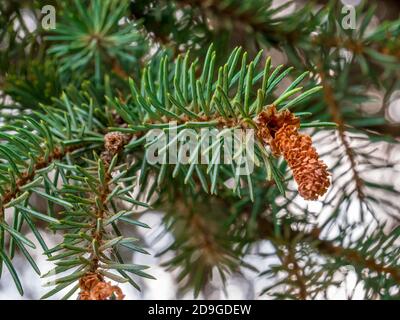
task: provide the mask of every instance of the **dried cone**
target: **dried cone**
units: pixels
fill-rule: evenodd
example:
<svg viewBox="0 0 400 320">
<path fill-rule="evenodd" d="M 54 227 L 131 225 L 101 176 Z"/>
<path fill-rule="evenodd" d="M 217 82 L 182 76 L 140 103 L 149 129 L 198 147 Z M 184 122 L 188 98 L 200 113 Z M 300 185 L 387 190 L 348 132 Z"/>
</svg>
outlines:
<svg viewBox="0 0 400 320">
<path fill-rule="evenodd" d="M 312 145 L 312 141 L 309 135 L 300 134 L 298 130 L 300 123 L 299 119 L 293 115 L 290 111 L 286 110 L 278 113 L 273 105 L 258 116 L 257 121 L 259 128 L 258 135 L 271 146 L 271 148 L 275 155 L 283 155 L 291 169 L 293 173 L 294 178 L 298 185 L 299 194 L 306 200 L 316 200 L 325 193 L 330 185 L 329 176 L 325 163 L 320 159 L 318 154 Z"/>
<path fill-rule="evenodd" d="M 89 273 L 80 279 L 79 284 L 81 290 L 79 294 L 79 300 L 108 300 L 115 297 L 118 300 L 123 300 L 124 296 L 121 289 L 117 286 L 113 286 L 110 282 L 105 282 L 102 276 L 98 274 L 94 273 Z"/>
</svg>

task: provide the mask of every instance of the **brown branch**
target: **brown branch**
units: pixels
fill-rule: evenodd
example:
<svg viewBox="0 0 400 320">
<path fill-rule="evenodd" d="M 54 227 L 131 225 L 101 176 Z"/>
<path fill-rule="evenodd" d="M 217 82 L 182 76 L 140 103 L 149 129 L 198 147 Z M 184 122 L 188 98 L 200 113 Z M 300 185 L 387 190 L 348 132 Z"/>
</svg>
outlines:
<svg viewBox="0 0 400 320">
<path fill-rule="evenodd" d="M 122 300 L 124 296 L 121 289 L 117 286 L 113 286 L 110 282 L 106 282 L 103 275 L 98 272 L 99 264 L 99 258 L 96 252 L 92 249 L 89 259 L 90 263 L 90 269 L 79 280 L 80 291 L 78 296 L 78 300 L 106 300 L 116 294 L 118 300 Z M 102 208 L 95 207 L 95 218 L 92 225 L 91 236 L 100 246 L 103 240 L 104 234 L 103 229 L 97 230 L 97 219 L 101 220 L 105 218 L 106 214 L 105 208 L 107 207 L 107 198 L 111 191 L 109 187 L 109 182 L 112 178 L 110 173 L 108 171 L 109 163 L 107 159 L 101 158 L 105 167 L 106 173 L 104 184 L 99 186 L 100 190 L 99 198 L 102 204 Z M 91 243 L 89 247 L 92 247 Z"/>
</svg>

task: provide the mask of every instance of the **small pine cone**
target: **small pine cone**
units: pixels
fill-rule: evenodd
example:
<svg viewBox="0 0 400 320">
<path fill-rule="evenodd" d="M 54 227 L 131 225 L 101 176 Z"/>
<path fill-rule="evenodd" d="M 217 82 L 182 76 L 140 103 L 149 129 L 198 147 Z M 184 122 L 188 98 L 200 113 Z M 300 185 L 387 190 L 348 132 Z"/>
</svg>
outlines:
<svg viewBox="0 0 400 320">
<path fill-rule="evenodd" d="M 113 286 L 110 282 L 99 282 L 90 292 L 90 300 L 107 300 L 115 296 L 117 300 L 123 300 L 124 296 L 121 289 L 117 286 Z"/>
<path fill-rule="evenodd" d="M 272 151 L 276 156 L 280 155 L 280 151 L 276 147 L 274 138 L 277 132 L 284 124 L 291 125 L 295 126 L 297 129 L 300 125 L 300 120 L 292 113 L 288 110 L 284 110 L 279 112 L 276 110 L 275 106 L 271 105 L 267 109 L 263 111 L 257 116 L 256 121 L 258 129 L 258 135 L 260 138 L 262 140 L 270 146 Z"/>
<path fill-rule="evenodd" d="M 288 163 L 293 172 L 294 178 L 298 185 L 298 189 L 301 196 L 307 200 L 316 200 L 326 192 L 330 184 L 328 171 L 324 162 L 319 159 L 319 156 L 315 149 L 312 145 L 312 141 L 310 136 L 298 133 L 296 125 L 283 124 L 283 126 L 277 131 L 273 140 L 278 152 L 282 154 Z"/>
<path fill-rule="evenodd" d="M 126 142 L 126 136 L 123 134 L 119 132 L 111 132 L 106 134 L 104 138 L 105 148 L 110 154 L 114 155 L 120 151 L 122 149 Z"/>
</svg>

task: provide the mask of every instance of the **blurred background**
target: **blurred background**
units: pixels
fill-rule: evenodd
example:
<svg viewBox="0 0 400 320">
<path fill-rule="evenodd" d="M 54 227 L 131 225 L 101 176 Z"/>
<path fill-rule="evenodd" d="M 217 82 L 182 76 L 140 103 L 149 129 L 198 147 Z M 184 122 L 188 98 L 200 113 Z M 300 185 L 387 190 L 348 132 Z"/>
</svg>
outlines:
<svg viewBox="0 0 400 320">
<path fill-rule="evenodd" d="M 369 85 L 361 88 L 362 94 L 371 98 L 357 104 L 358 111 L 362 114 L 374 116 L 378 115 L 385 120 L 374 126 L 371 130 L 389 135 L 393 138 L 392 142 L 378 141 L 365 146 L 366 135 L 358 133 L 349 133 L 351 148 L 381 158 L 378 169 L 370 170 L 368 165 L 360 163 L 363 178 L 377 184 L 391 184 L 395 190 L 400 191 L 400 147 L 393 140 L 399 142 L 400 132 L 400 89 L 390 90 L 373 85 Z M 149 212 L 143 214 L 140 220 L 149 225 L 152 229 L 124 230 L 141 239 L 149 255 L 124 253 L 126 261 L 149 265 L 149 272 L 158 280 L 139 279 L 138 282 L 142 289 L 141 293 L 129 285 L 120 285 L 127 299 L 191 299 L 194 295 L 190 292 L 182 293 L 176 281 L 177 271 L 167 271 L 163 264 L 174 255 L 170 252 L 156 258 L 156 254 L 168 246 L 173 240 L 173 235 L 166 231 L 162 222 L 164 212 Z M 323 224 L 330 210 L 324 205 L 334 192 L 347 187 L 352 171 L 348 163 L 336 163 L 342 152 L 339 147 L 332 150 L 332 146 L 339 137 L 323 130 L 314 134 L 311 130 L 316 147 L 329 167 L 340 167 L 334 171 L 334 179 L 338 179 L 332 191 L 319 201 L 307 202 L 298 197 L 294 200 L 298 207 L 295 211 L 305 210 L 314 215 L 316 223 Z M 270 284 L 269 280 L 248 269 L 243 268 L 239 273 L 229 276 L 225 289 L 217 273 L 199 299 L 270 299 L 268 295 L 259 296 L 259 292 Z M 336 276 L 341 285 L 329 289 L 325 298 L 336 299 L 362 299 L 365 293 L 362 285 L 358 280 L 351 266 L 338 270 Z M 39 299 L 48 289 L 37 285 L 43 282 L 24 259 L 16 255 L 15 264 L 26 293 L 22 299 Z M 368 28 L 372 31 L 384 21 L 399 20 L 400 1 L 396 0 L 384 1 L 366 1 L 366 6 L 377 6 Z M 25 25 L 21 28 L 20 20 L 15 19 L 13 27 L 23 39 L 38 28 L 39 9 L 26 4 L 21 6 L 19 13 Z M 263 253 L 273 251 L 268 241 L 260 241 L 244 259 L 261 270 L 274 263 L 273 258 L 264 257 Z M 21 299 L 7 270 L 3 271 L 0 283 L 0 299 Z M 392 229 L 399 224 L 396 208 L 377 204 L 378 217 L 387 223 L 387 228 Z M 283 64 L 290 64 L 291 60 L 285 52 L 271 47 L 266 48 L 265 55 L 271 55 L 274 65 Z M 348 203 L 345 220 L 352 221 L 360 220 L 360 202 L 355 200 Z M 39 250 L 29 250 L 36 262 L 44 274 L 54 266 L 51 262 L 46 261 Z M 247 33 L 238 31 L 231 34 L 228 40 L 231 47 L 246 42 Z M 41 233 L 50 248 L 60 242 L 61 237 L 43 229 Z M 296 1 L 278 14 L 282 15 L 291 15 L 310 1 Z M 385 200 L 398 203 L 398 199 L 394 193 L 384 193 L 382 196 Z M 2 91 L 2 100 L 5 105 L 14 103 L 12 97 Z M 340 0 L 345 5 L 351 5 L 356 7 L 361 4 L 362 0 Z M 331 238 L 341 232 L 339 228 L 331 227 L 326 237 Z M 210 23 L 217 29 L 220 17 L 209 15 Z M 374 226 L 375 219 L 369 215 L 364 221 L 365 225 Z M 7 39 L 3 39 L 0 45 L 0 51 L 8 50 Z M 315 1 L 316 10 L 326 5 L 327 1 Z M 273 7 L 278 7 L 287 1 L 277 0 L 273 2 Z M 359 81 L 360 75 L 353 72 L 348 76 Z M 6 74 L 0 74 L 0 85 L 5 83 Z M 351 53 L 344 50 L 339 53 L 351 59 Z M 66 293 L 62 291 L 51 299 L 61 298 Z M 26 236 L 37 244 L 34 237 L 27 231 Z M 398 69 L 396 79 L 392 85 L 398 88 Z M 137 1 L 132 1 L 134 13 Z M 2 11 L 3 22 L 5 17 L 6 11 Z M 154 42 L 154 51 L 158 47 Z M 340 78 L 339 73 L 335 77 Z"/>
</svg>

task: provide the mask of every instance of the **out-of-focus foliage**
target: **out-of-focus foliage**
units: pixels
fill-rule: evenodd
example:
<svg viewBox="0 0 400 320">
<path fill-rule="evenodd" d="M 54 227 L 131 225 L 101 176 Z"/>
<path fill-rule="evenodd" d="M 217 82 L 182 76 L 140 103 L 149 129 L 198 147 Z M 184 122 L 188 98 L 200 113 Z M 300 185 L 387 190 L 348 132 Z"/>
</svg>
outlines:
<svg viewBox="0 0 400 320">
<path fill-rule="evenodd" d="M 115 1 L 111 0 L 99 1 L 90 1 L 88 9 L 79 1 L 73 1 L 74 8 L 66 7 L 62 10 L 61 21 L 51 35 L 47 36 L 47 41 L 58 41 L 47 51 L 58 59 L 61 65 L 59 71 L 73 73 L 93 69 L 95 80 L 99 84 L 108 67 L 114 68 L 122 73 L 133 69 L 140 61 L 140 57 L 145 48 L 143 40 L 139 32 L 139 27 L 137 23 L 126 16 L 129 1 Z"/>
</svg>

